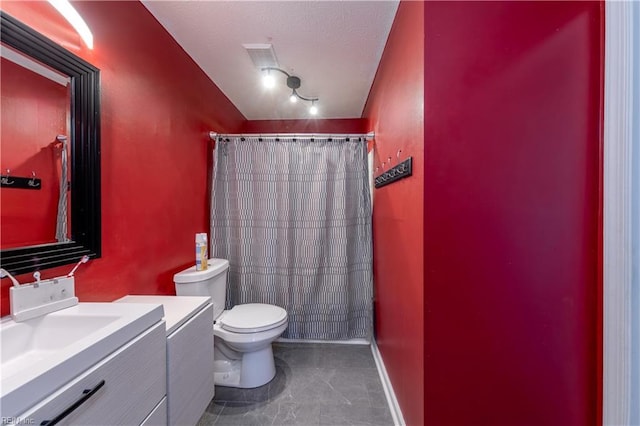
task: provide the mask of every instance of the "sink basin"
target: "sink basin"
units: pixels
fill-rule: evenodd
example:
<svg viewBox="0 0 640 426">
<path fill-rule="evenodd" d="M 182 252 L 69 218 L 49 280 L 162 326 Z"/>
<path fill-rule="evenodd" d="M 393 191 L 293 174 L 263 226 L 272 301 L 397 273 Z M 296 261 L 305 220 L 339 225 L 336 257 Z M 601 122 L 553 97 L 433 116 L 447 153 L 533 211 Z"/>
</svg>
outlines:
<svg viewBox="0 0 640 426">
<path fill-rule="evenodd" d="M 145 330 L 163 318 L 163 305 L 146 304 L 81 303 L 78 305 L 23 322 L 15 322 L 10 318 L 4 318 L 0 323 L 0 417 L 14 417 L 19 415 L 36 402 L 41 400 Z"/>
</svg>

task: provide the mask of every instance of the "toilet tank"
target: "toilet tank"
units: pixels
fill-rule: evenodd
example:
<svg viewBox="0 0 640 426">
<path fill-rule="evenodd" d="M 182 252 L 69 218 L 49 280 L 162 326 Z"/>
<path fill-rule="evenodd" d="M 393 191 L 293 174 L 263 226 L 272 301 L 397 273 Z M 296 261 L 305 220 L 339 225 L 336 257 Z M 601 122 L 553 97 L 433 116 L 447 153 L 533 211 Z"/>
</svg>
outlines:
<svg viewBox="0 0 640 426">
<path fill-rule="evenodd" d="M 177 296 L 210 296 L 214 309 L 214 318 L 216 318 L 221 314 L 225 307 L 226 297 L 227 273 L 229 268 L 229 264 L 228 260 L 222 259 L 209 259 L 207 270 L 197 271 L 195 265 L 174 275 L 174 281 Z"/>
</svg>

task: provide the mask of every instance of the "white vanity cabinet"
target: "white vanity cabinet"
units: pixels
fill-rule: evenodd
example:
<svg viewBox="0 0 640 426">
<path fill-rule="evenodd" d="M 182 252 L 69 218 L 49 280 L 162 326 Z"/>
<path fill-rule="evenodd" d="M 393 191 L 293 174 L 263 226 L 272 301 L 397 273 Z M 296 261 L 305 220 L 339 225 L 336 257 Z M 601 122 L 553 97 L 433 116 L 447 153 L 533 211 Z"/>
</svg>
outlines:
<svg viewBox="0 0 640 426">
<path fill-rule="evenodd" d="M 142 303 L 163 304 L 166 328 L 167 378 L 167 393 L 168 425 L 173 426 L 183 426 L 196 425 L 214 395 L 214 377 L 213 368 L 214 362 L 213 307 L 209 297 L 173 296 L 125 296 L 115 302 L 124 303 Z"/>
<path fill-rule="evenodd" d="M 14 422 L 19 424 L 102 425 L 128 425 L 153 424 L 146 421 L 151 420 L 155 425 L 166 424 L 166 411 L 157 408 L 162 406 L 166 393 L 166 376 L 165 329 L 164 322 L 160 321 L 78 376 L 39 403 L 16 418 Z"/>
</svg>

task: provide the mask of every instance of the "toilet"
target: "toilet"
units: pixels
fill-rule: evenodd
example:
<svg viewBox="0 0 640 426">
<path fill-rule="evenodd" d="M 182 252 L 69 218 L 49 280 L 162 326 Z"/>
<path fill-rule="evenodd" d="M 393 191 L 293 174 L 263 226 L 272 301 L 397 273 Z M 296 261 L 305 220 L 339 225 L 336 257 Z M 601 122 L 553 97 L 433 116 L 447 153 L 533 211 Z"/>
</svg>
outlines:
<svg viewBox="0 0 640 426">
<path fill-rule="evenodd" d="M 239 304 L 225 311 L 227 277 L 229 262 L 224 259 L 208 259 L 208 269 L 197 272 L 194 266 L 174 275 L 175 288 L 177 296 L 210 296 L 214 309 L 214 384 L 221 386 L 244 388 L 255 388 L 270 382 L 276 374 L 271 343 L 284 332 L 288 324 L 287 311 L 277 306 L 258 303 Z"/>
</svg>

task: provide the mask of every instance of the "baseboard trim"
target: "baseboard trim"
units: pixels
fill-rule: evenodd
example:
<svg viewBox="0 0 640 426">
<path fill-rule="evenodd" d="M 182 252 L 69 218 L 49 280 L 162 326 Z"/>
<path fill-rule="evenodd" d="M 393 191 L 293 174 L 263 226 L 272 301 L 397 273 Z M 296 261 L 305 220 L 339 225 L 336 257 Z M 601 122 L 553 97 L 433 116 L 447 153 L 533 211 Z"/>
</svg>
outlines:
<svg viewBox="0 0 640 426">
<path fill-rule="evenodd" d="M 396 397 L 390 380 L 388 375 L 380 352 L 374 339 L 371 344 L 371 348 L 376 365 L 382 384 L 392 417 L 395 426 L 406 426 L 406 424 Z"/>
<path fill-rule="evenodd" d="M 371 343 L 367 340 L 358 338 L 356 339 L 342 340 L 314 340 L 298 339 L 278 338 L 275 342 L 288 343 L 312 343 L 335 344 L 358 345 L 368 345 Z"/>
</svg>

